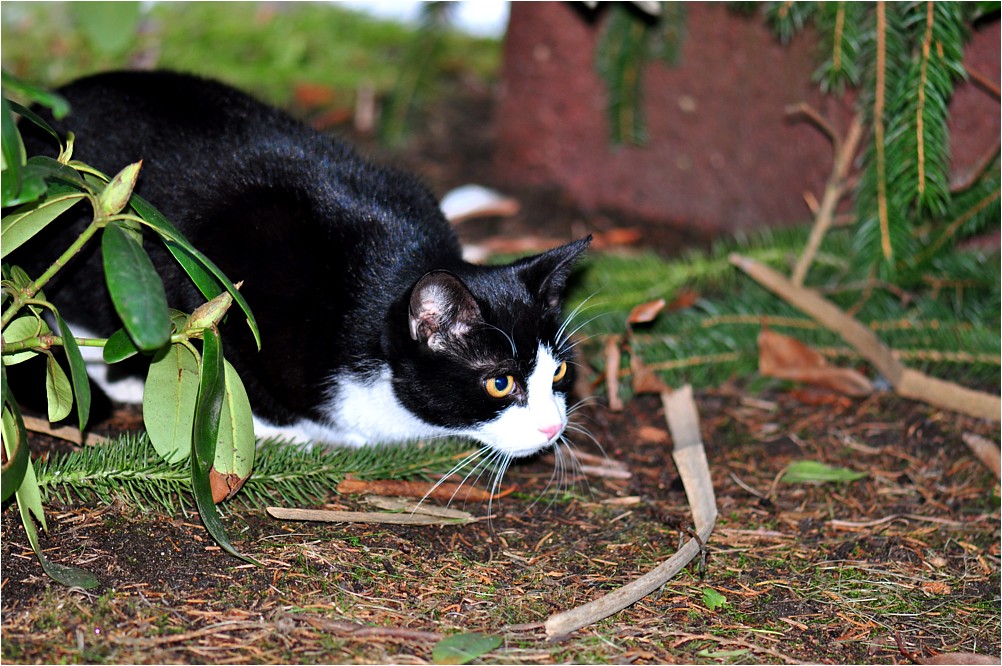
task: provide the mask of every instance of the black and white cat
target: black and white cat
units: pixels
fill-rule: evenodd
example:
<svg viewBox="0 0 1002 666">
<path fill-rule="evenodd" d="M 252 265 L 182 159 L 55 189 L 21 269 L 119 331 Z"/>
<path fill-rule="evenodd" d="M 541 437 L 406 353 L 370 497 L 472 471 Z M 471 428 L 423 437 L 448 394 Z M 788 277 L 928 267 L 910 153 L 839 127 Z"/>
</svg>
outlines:
<svg viewBox="0 0 1002 666">
<path fill-rule="evenodd" d="M 222 330 L 226 354 L 244 380 L 255 415 L 257 434 L 354 445 L 453 435 L 474 438 L 506 458 L 528 456 L 558 441 L 567 425 L 567 394 L 574 376 L 569 339 L 562 322 L 561 303 L 569 272 L 590 241 L 584 239 L 510 265 L 480 266 L 463 262 L 457 238 L 430 191 L 409 175 L 363 161 L 348 147 L 225 85 L 187 75 L 164 72 L 116 72 L 85 78 L 60 89 L 73 113 L 52 125 L 62 134 L 75 133 L 74 157 L 110 174 L 143 159 L 137 189 L 232 279 L 244 282 L 242 290 L 259 323 L 263 345 L 259 353 L 241 317 L 231 317 Z M 46 289 L 74 330 L 107 337 L 118 325 L 100 273 L 100 253 L 94 244 Z M 189 312 L 205 300 L 159 243 L 145 244 L 164 281 L 170 305 Z M 43 267 L 63 248 L 33 242 L 16 252 L 13 262 Z M 27 136 L 29 154 L 54 154 L 52 140 Z M 67 235 L 46 234 L 64 244 Z"/>
</svg>

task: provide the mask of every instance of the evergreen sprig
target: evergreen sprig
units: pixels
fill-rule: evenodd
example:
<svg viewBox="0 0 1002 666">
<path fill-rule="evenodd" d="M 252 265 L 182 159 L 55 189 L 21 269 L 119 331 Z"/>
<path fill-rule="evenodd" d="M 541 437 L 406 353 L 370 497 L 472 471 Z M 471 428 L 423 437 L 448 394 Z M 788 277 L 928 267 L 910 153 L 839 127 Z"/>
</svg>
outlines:
<svg viewBox="0 0 1002 666">
<path fill-rule="evenodd" d="M 826 2 L 819 5 L 815 14 L 818 30 L 823 61 L 814 75 L 814 80 L 818 82 L 823 92 L 842 93 L 846 87 L 855 87 L 860 84 L 862 68 L 860 53 L 862 40 L 861 31 L 861 18 L 864 8 L 859 2 Z"/>
<path fill-rule="evenodd" d="M 813 75 L 824 93 L 841 94 L 852 87 L 866 131 L 854 196 L 857 224 L 850 254 L 853 260 L 846 275 L 896 280 L 914 269 L 923 270 L 939 248 L 997 222 L 998 198 L 989 187 L 998 180 L 998 160 L 992 161 L 983 187 L 959 192 L 952 191 L 948 104 L 957 83 L 967 77 L 963 61 L 964 48 L 974 22 L 999 8 L 999 3 L 921 2 L 790 2 L 786 0 L 761 4 L 762 15 L 782 43 L 788 43 L 810 25 L 818 34 L 821 63 Z M 619 5 L 608 22 L 597 52 L 598 70 L 607 83 L 613 140 L 642 140 L 640 69 L 648 56 L 644 46 L 658 30 L 657 21 L 670 24 L 672 34 L 682 34 L 680 13 L 642 18 Z M 732 8 L 747 9 L 750 3 L 732 3 Z M 974 189 L 989 189 L 977 198 Z M 925 234 L 931 228 L 942 234 Z"/>
<path fill-rule="evenodd" d="M 609 335 L 627 333 L 626 318 L 633 306 L 661 297 L 670 303 L 684 288 L 697 292 L 698 300 L 690 307 L 662 313 L 654 323 L 635 327 L 630 337 L 630 349 L 672 386 L 687 382 L 699 386 L 717 385 L 732 377 L 754 375 L 758 361 L 757 336 L 763 325 L 793 335 L 807 344 L 841 358 L 859 360 L 835 333 L 822 328 L 791 306 L 733 269 L 726 257 L 736 251 L 786 271 L 808 234 L 804 229 L 773 230 L 752 238 L 721 242 L 711 250 L 670 261 L 650 253 L 635 257 L 595 256 L 589 259 L 569 296 L 569 304 L 582 306 L 571 325 L 580 324 L 586 359 L 600 371 L 604 370 L 603 348 Z M 908 272 L 894 286 L 874 281 L 846 282 L 853 235 L 844 230 L 827 235 L 812 276 L 812 286 L 841 308 L 852 311 L 911 366 L 944 377 L 990 385 L 998 381 L 1000 332 L 998 314 L 1001 304 L 999 255 L 945 250 L 926 270 Z"/>
<path fill-rule="evenodd" d="M 407 478 L 448 471 L 464 453 L 470 451 L 470 443 L 450 440 L 429 444 L 328 449 L 317 446 L 311 449 L 277 440 L 267 440 L 259 444 L 254 471 L 233 501 L 244 506 L 257 508 L 281 502 L 304 505 L 320 502 L 336 490 L 337 485 L 348 473 L 361 478 Z M 109 503 L 117 499 L 145 509 L 156 507 L 171 513 L 191 506 L 191 472 L 184 463 L 166 463 L 155 451 L 145 435 L 126 434 L 106 443 L 67 453 L 58 453 L 37 462 L 36 473 L 43 498 L 57 497 L 68 503 L 75 498 L 86 501 L 94 499 Z"/>
</svg>

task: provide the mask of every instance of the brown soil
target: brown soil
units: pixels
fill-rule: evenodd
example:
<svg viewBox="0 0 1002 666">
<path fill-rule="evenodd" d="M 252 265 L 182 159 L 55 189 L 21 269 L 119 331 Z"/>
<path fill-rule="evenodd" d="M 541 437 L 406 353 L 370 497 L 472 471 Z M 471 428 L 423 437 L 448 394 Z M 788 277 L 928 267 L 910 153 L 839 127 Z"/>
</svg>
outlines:
<svg viewBox="0 0 1002 666">
<path fill-rule="evenodd" d="M 226 663 L 422 663 L 432 660 L 432 648 L 443 635 L 473 630 L 501 636 L 503 645 L 480 660 L 493 663 L 844 662 L 898 663 L 940 652 L 999 654 L 999 484 L 960 441 L 965 431 L 997 439 L 998 426 L 887 396 L 855 401 L 824 393 L 771 391 L 750 395 L 739 385 L 696 393 L 720 515 L 703 563 L 695 563 L 655 594 L 608 619 L 555 643 L 547 640 L 540 624 L 551 614 L 586 602 L 629 581 L 674 553 L 692 523 L 671 454 L 661 403 L 653 397 L 634 398 L 622 413 L 611 413 L 600 400 L 580 416 L 610 458 L 626 463 L 633 476 L 625 481 L 571 474 L 554 482 L 553 462 L 541 459 L 515 466 L 504 479 L 519 490 L 495 503 L 491 520 L 445 528 L 278 522 L 258 511 L 235 509 L 224 520 L 236 548 L 264 563 L 259 568 L 221 553 L 192 512 L 174 516 L 142 512 L 125 504 L 51 503 L 42 547 L 53 561 L 85 567 L 101 577 L 102 586 L 90 591 L 64 588 L 46 578 L 29 547 L 15 509 L 2 513 L 2 654 L 5 662 Z M 481 93 L 471 106 L 447 108 L 400 160 L 424 173 L 438 192 L 470 180 L 489 183 L 490 105 Z M 535 193 L 519 193 L 527 211 L 514 220 L 468 223 L 467 238 L 532 233 L 564 240 L 585 230 L 631 226 L 618 218 L 582 215 L 570 204 Z M 778 480 L 785 467 L 794 460 L 814 460 L 867 473 L 851 484 L 790 484 Z M 114 431 L 139 425 L 134 411 L 119 410 L 109 423 Z M 332 496 L 327 508 L 364 508 L 354 497 Z M 643 243 L 665 249 L 679 240 L 645 237 Z M 712 609 L 707 589 L 723 595 L 727 603 Z M 485 516 L 485 505 L 458 507 Z M 585 452 L 601 453 L 585 440 L 578 443 Z"/>
</svg>

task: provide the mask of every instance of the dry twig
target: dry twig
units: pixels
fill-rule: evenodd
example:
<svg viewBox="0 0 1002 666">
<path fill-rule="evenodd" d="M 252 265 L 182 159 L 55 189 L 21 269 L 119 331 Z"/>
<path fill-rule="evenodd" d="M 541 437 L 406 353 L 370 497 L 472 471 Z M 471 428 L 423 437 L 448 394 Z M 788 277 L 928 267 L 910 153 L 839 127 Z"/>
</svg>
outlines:
<svg viewBox="0 0 1002 666">
<path fill-rule="evenodd" d="M 698 415 L 692 397 L 691 386 L 686 386 L 676 392 L 661 394 L 674 444 L 673 458 L 679 471 L 692 511 L 697 534 L 680 548 L 673 556 L 648 573 L 616 590 L 592 602 L 551 616 L 544 624 L 549 638 L 561 637 L 620 611 L 652 593 L 673 577 L 699 554 L 712 532 L 717 516 L 715 497 L 700 432 Z"/>
<path fill-rule="evenodd" d="M 853 119 L 844 138 L 811 107 L 802 104 L 788 110 L 789 113 L 805 116 L 827 135 L 833 143 L 834 161 L 831 175 L 826 183 L 822 199 L 816 212 L 814 224 L 806 246 L 795 267 L 792 278 L 794 284 L 801 285 L 826 233 L 834 221 L 836 207 L 849 188 L 850 180 L 849 176 L 853 161 L 863 134 L 863 123 L 861 115 L 857 114 Z"/>
<path fill-rule="evenodd" d="M 737 254 L 732 254 L 729 261 L 768 289 L 813 318 L 820 324 L 837 333 L 889 380 L 898 395 L 968 415 L 998 421 L 1002 418 L 1002 400 L 997 396 L 974 390 L 930 376 L 906 367 L 896 359 L 891 349 L 884 345 L 869 328 L 811 290 L 794 284 L 776 271 L 765 265 Z"/>
</svg>

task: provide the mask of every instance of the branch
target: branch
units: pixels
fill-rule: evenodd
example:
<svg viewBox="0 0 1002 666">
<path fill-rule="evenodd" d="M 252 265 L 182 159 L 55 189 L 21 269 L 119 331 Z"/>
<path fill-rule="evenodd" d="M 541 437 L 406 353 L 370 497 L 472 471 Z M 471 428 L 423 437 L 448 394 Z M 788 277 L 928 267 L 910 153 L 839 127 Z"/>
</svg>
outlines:
<svg viewBox="0 0 1002 666">
<path fill-rule="evenodd" d="M 977 70 L 965 65 L 965 68 L 973 84 L 977 87 L 997 100 L 1001 98 L 999 86 L 992 82 L 988 77 Z"/>
<path fill-rule="evenodd" d="M 1002 400 L 997 396 L 969 389 L 950 382 L 931 377 L 906 367 L 895 358 L 891 349 L 884 345 L 869 328 L 811 290 L 793 284 L 776 271 L 751 259 L 733 253 L 729 261 L 768 289 L 813 318 L 820 324 L 840 335 L 865 359 L 874 365 L 889 381 L 898 395 L 968 415 L 998 421 L 1002 418 Z"/>
<path fill-rule="evenodd" d="M 714 528 L 717 515 L 715 496 L 699 428 L 699 420 L 690 385 L 677 391 L 662 394 L 666 417 L 674 444 L 673 458 L 683 483 L 690 505 L 697 534 L 686 543 L 670 558 L 648 573 L 616 590 L 587 604 L 551 616 L 545 623 L 546 633 L 551 639 L 561 637 L 616 613 L 652 593 L 671 579 L 702 551 Z"/>
<path fill-rule="evenodd" d="M 833 140 L 834 160 L 832 172 L 826 184 L 824 193 L 816 214 L 815 221 L 806 246 L 795 267 L 792 278 L 795 285 L 802 285 L 808 270 L 818 251 L 825 235 L 833 223 L 835 210 L 848 188 L 848 178 L 863 132 L 863 123 L 861 115 L 857 114 L 853 119 L 844 140 L 815 112 L 805 105 L 801 105 L 801 113 L 805 113 Z"/>
</svg>

